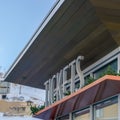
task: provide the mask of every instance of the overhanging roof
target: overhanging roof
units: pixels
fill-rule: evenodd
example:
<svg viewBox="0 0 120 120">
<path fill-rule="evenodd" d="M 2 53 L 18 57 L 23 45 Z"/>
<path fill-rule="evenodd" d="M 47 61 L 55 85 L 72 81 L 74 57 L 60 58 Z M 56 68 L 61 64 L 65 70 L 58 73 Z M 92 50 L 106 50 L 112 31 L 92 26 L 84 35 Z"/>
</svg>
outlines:
<svg viewBox="0 0 120 120">
<path fill-rule="evenodd" d="M 5 81 L 11 82 L 15 83 L 44 89 L 44 82 L 50 78 L 55 74 L 62 68 L 67 64 L 74 59 L 79 55 L 84 55 L 85 59 L 82 63 L 82 69 L 83 69 L 94 62 L 108 53 L 114 49 L 119 45 L 117 41 L 115 41 L 108 29 L 103 23 L 103 22 L 99 16 L 96 12 L 96 10 L 93 4 L 88 0 L 60 0 L 52 10 L 38 30 L 32 38 L 30 42 L 22 52 L 5 76 Z"/>
<path fill-rule="evenodd" d="M 66 115 L 74 111 L 76 111 L 89 106 L 90 105 L 101 100 L 105 99 L 109 97 L 111 97 L 120 93 L 120 78 L 119 76 L 115 76 L 107 75 L 101 78 L 81 89 L 80 89 L 76 92 L 68 96 L 67 96 L 61 100 L 42 110 L 35 114 L 37 115 L 33 116 L 39 118 L 46 120 L 52 120 L 56 118 L 57 117 Z"/>
</svg>

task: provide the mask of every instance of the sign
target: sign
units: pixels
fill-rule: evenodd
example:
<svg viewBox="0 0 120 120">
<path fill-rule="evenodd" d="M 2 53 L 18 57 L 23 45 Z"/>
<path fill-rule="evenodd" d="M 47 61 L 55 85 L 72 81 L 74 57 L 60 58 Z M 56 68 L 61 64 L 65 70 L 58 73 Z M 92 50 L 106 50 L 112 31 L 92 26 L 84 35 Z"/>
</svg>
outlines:
<svg viewBox="0 0 120 120">
<path fill-rule="evenodd" d="M 78 76 L 80 81 L 80 88 L 84 86 L 84 79 L 83 74 L 80 67 L 80 61 L 84 59 L 84 57 L 82 56 L 78 56 L 77 59 L 74 60 L 62 69 L 59 72 L 52 76 L 52 78 L 51 78 L 47 81 L 45 82 L 46 94 L 46 101 L 47 105 L 50 104 L 52 104 L 53 103 L 55 98 L 53 97 L 56 97 L 56 100 L 62 99 L 63 95 L 64 96 L 63 94 L 66 90 L 66 85 L 68 82 L 69 80 L 70 82 L 70 91 L 71 93 L 74 92 L 75 88 L 75 77 Z M 68 79 L 68 74 L 71 77 L 69 78 Z"/>
</svg>

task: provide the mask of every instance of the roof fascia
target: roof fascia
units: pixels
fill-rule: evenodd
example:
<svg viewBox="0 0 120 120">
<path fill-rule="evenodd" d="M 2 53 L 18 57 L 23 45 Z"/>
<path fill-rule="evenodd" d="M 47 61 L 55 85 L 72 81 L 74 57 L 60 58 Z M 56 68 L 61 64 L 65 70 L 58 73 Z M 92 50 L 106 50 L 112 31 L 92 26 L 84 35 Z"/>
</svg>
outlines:
<svg viewBox="0 0 120 120">
<path fill-rule="evenodd" d="M 16 59 L 8 70 L 5 74 L 4 77 L 4 81 L 11 72 L 14 68 L 24 55 L 28 49 L 29 49 L 32 44 L 36 39 L 37 37 L 45 27 L 48 23 L 50 20 L 58 10 L 64 2 L 66 0 L 58 0 L 52 8 L 48 14 L 44 19 L 40 26 L 33 35 L 30 40 L 24 48 L 20 53 Z"/>
</svg>

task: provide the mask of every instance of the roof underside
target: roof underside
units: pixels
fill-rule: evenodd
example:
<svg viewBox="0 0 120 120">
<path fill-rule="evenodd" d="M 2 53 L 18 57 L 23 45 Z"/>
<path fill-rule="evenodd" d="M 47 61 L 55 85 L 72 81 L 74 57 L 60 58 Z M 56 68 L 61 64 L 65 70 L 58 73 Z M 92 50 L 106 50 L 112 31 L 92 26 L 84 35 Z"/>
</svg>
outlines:
<svg viewBox="0 0 120 120">
<path fill-rule="evenodd" d="M 117 21 L 117 22 L 113 20 L 111 24 L 114 26 L 114 32 L 109 29 L 109 25 L 107 21 L 104 24 L 104 19 L 101 18 L 101 17 L 103 13 L 106 17 L 107 11 L 105 15 L 105 13 L 102 8 L 103 7 L 105 7 L 104 4 L 103 0 L 96 0 L 99 1 L 97 2 L 102 1 L 100 8 L 102 9 L 99 9 L 99 3 L 95 2 L 95 0 L 65 0 L 65 1 L 51 19 L 41 32 L 37 37 L 33 43 L 26 52 L 20 60 L 8 75 L 5 80 L 6 81 L 33 87 L 40 88 L 44 89 L 44 82 L 50 78 L 55 74 L 62 68 L 67 64 L 74 59 L 79 55 L 84 55 L 85 59 L 82 63 L 82 69 L 83 69 L 91 64 L 114 49 L 118 46 L 119 46 L 120 40 L 119 38 L 119 40 L 114 37 L 118 32 L 119 31 L 120 32 L 120 21 Z M 117 6 L 113 12 L 117 14 L 112 14 L 110 15 L 111 19 L 117 16 L 118 19 L 120 19 L 120 15 L 118 15 L 117 12 L 120 13 L 120 8 L 119 10 Z M 113 0 L 104 0 L 104 1 L 112 4 Z M 114 1 L 120 6 L 120 2 L 117 0 Z M 119 26 L 115 28 L 114 24 L 115 24 L 119 25 Z M 112 34 L 116 32 L 116 34 Z M 99 12 L 102 11 L 104 12 Z"/>
</svg>

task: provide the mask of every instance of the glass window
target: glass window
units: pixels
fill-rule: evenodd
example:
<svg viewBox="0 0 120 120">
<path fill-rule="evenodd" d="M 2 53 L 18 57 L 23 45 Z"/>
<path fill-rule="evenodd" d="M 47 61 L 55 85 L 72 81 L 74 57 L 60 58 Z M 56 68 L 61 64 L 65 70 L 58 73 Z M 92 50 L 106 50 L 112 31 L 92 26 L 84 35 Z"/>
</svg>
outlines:
<svg viewBox="0 0 120 120">
<path fill-rule="evenodd" d="M 73 116 L 73 120 L 90 120 L 90 110 L 89 109 L 85 109 L 74 113 Z"/>
<path fill-rule="evenodd" d="M 105 74 L 107 73 L 105 72 L 112 73 L 116 73 L 117 71 L 117 59 L 115 59 L 115 60 L 111 62 L 99 69 L 93 73 L 95 79 L 97 79 L 104 75 Z"/>
<path fill-rule="evenodd" d="M 58 120 L 69 120 L 69 115 L 68 115 L 55 119 Z"/>
<path fill-rule="evenodd" d="M 77 81 L 75 84 L 75 90 L 79 89 L 80 87 L 80 81 Z"/>
<path fill-rule="evenodd" d="M 117 98 L 116 98 L 109 100 L 96 105 L 95 108 L 95 120 L 118 120 L 118 102 Z"/>
<path fill-rule="evenodd" d="M 1 81 L 0 84 L 0 94 L 5 94 L 9 93 L 9 88 L 10 84 L 6 82 Z"/>
<path fill-rule="evenodd" d="M 95 81 L 95 79 L 89 75 L 84 78 L 85 80 L 85 85 L 91 84 L 91 83 Z"/>
</svg>

